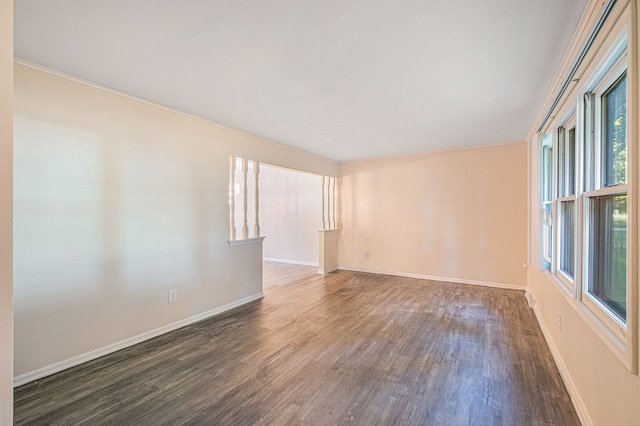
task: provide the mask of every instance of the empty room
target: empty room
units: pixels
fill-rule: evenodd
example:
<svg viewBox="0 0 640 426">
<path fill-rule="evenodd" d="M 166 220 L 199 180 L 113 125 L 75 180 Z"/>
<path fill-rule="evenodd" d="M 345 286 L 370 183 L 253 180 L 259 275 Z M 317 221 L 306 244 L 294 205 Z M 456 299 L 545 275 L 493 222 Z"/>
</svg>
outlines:
<svg viewBox="0 0 640 426">
<path fill-rule="evenodd" d="M 640 421 L 638 248 L 639 20 L 638 0 L 334 1 L 141 1 L 0 0 L 0 425 L 254 425 L 541 425 L 639 425 Z"/>
</svg>

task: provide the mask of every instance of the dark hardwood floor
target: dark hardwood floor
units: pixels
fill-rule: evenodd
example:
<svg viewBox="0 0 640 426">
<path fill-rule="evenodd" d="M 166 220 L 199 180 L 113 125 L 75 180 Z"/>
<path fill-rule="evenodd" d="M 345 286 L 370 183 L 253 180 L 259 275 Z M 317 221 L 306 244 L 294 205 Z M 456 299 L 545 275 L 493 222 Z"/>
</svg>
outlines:
<svg viewBox="0 0 640 426">
<path fill-rule="evenodd" d="M 293 424 L 338 425 L 575 425 L 580 424 L 532 311 L 527 307 L 523 292 L 353 272 L 341 271 L 324 276 L 313 274 L 284 285 L 267 286 L 265 299 L 15 389 L 15 424 L 214 425 Z"/>
</svg>

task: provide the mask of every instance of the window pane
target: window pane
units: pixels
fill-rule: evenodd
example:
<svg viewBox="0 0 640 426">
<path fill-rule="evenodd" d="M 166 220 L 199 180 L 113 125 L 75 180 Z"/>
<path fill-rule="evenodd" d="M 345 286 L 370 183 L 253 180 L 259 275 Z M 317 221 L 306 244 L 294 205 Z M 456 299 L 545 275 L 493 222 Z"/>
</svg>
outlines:
<svg viewBox="0 0 640 426">
<path fill-rule="evenodd" d="M 584 187 L 586 191 L 595 189 L 595 153 L 596 145 L 594 140 L 595 134 L 594 128 L 595 124 L 595 95 L 592 93 L 586 93 L 584 96 L 584 142 L 583 158 L 584 164 L 583 170 L 584 174 L 583 177 Z"/>
<path fill-rule="evenodd" d="M 565 273 L 572 278 L 574 277 L 574 250 L 575 218 L 575 201 L 571 200 L 572 201 L 565 201 L 560 203 L 560 221 L 561 219 L 560 230 L 561 234 L 560 239 L 560 269 Z"/>
<path fill-rule="evenodd" d="M 573 195 L 575 194 L 575 128 L 568 130 L 559 127 L 558 132 L 558 197 L 563 197 Z"/>
<path fill-rule="evenodd" d="M 626 183 L 627 144 L 626 141 L 626 75 L 624 75 L 602 96 L 603 114 L 603 166 L 604 164 L 603 183 L 604 186 L 612 186 Z"/>
<path fill-rule="evenodd" d="M 550 201 L 552 198 L 552 148 L 549 146 L 544 146 L 543 151 L 543 169 L 542 196 L 544 201 Z"/>
<path fill-rule="evenodd" d="M 552 237 L 552 209 L 551 211 L 552 206 L 551 202 L 545 202 L 543 205 L 544 211 L 543 242 L 543 246 L 544 268 L 549 271 L 550 268 L 551 251 Z"/>
<path fill-rule="evenodd" d="M 558 128 L 558 142 L 557 146 L 558 150 L 558 173 L 557 177 L 558 187 L 558 196 L 562 197 L 566 195 L 566 167 L 567 163 L 565 142 L 566 142 L 565 135 L 566 137 L 565 129 L 561 127 L 562 128 Z"/>
<path fill-rule="evenodd" d="M 575 127 L 569 130 L 567 137 L 567 176 L 566 195 L 575 195 L 575 131 Z"/>
<path fill-rule="evenodd" d="M 626 281 L 627 235 L 627 194 L 596 197 L 590 198 L 589 249 L 589 281 L 588 291 L 597 298 L 621 319 L 626 321 L 626 296 L 627 288 Z"/>
</svg>

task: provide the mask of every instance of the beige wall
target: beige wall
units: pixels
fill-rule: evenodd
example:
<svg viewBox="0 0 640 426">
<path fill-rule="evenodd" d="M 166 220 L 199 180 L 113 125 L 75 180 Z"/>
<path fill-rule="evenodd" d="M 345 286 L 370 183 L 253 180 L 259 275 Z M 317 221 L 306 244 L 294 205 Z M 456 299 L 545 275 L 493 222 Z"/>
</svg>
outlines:
<svg viewBox="0 0 640 426">
<path fill-rule="evenodd" d="M 640 378 L 630 372 L 586 322 L 568 299 L 567 294 L 548 278 L 546 274 L 535 267 L 529 270 L 529 290 L 534 295 L 536 315 L 558 365 L 562 372 L 564 381 L 583 420 L 587 423 L 599 425 L 640 425 Z M 557 316 L 560 312 L 562 316 L 562 331 L 557 326 Z"/>
<path fill-rule="evenodd" d="M 13 94 L 13 0 L 0 0 L 0 425 L 8 425 L 12 424 L 13 400 L 13 353 L 12 258 L 12 142 L 13 112 L 12 108 Z"/>
<path fill-rule="evenodd" d="M 527 145 L 523 142 L 488 147 L 340 164 L 341 188 L 341 218 L 339 252 L 339 266 L 353 269 L 428 276 L 466 282 L 526 287 L 526 273 L 521 264 L 526 261 L 527 193 Z"/>
<path fill-rule="evenodd" d="M 261 293 L 261 245 L 228 247 L 229 221 L 228 203 L 229 157 L 233 155 L 310 172 L 336 175 L 337 164 L 260 140 L 209 123 L 21 65 L 15 66 L 15 374 L 24 380 L 60 369 L 123 343 L 132 343 L 136 338 L 249 299 Z M 178 302 L 167 304 L 167 291 L 177 288 Z"/>
<path fill-rule="evenodd" d="M 318 231 L 321 227 L 321 176 L 268 166 L 263 164 L 260 170 L 260 212 L 261 234 L 267 237 L 264 242 L 264 258 L 318 265 Z"/>
</svg>

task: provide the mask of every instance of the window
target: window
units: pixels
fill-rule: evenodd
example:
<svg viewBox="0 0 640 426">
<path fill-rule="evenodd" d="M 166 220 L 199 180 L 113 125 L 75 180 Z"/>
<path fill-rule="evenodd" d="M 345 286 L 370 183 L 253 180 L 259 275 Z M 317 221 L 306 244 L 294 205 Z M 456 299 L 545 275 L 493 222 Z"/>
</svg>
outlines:
<svg viewBox="0 0 640 426">
<path fill-rule="evenodd" d="M 572 280 L 574 277 L 574 267 L 575 247 L 574 243 L 575 237 L 575 200 L 567 200 L 569 201 L 560 202 L 560 238 L 559 245 L 560 271 L 565 274 Z"/>
<path fill-rule="evenodd" d="M 630 143 L 627 116 L 629 102 L 626 45 L 626 37 L 623 33 L 610 50 L 609 56 L 603 59 L 582 88 L 575 87 L 576 104 L 566 103 L 540 139 L 540 200 L 544 218 L 541 228 L 542 251 L 544 256 L 544 266 L 554 281 L 569 294 L 575 303 L 575 307 L 585 314 L 596 331 L 624 363 L 634 372 L 637 353 L 634 337 L 637 332 L 632 314 L 636 315 L 632 299 L 637 293 L 631 259 L 635 258 L 634 222 L 629 222 L 633 193 L 629 193 L 630 165 L 627 156 Z"/>
<path fill-rule="evenodd" d="M 558 195 L 556 207 L 558 214 L 558 236 L 557 275 L 572 293 L 573 292 L 574 282 L 576 226 L 576 211 L 575 207 L 576 201 L 576 136 L 575 121 L 570 121 L 570 126 L 558 128 L 557 144 L 558 148 L 558 165 L 557 169 Z"/>
<path fill-rule="evenodd" d="M 627 180 L 626 171 L 627 156 L 626 129 L 626 109 L 627 105 L 626 98 L 626 71 L 602 97 L 603 123 L 603 165 L 604 173 L 603 186 L 607 187 L 612 186 L 626 184 Z"/>
<path fill-rule="evenodd" d="M 558 174 L 558 191 L 559 197 L 571 196 L 575 195 L 575 124 L 567 131 L 564 127 L 558 128 L 558 153 L 559 157 L 558 164 L 559 169 Z"/>
<path fill-rule="evenodd" d="M 626 68 L 622 66 L 605 80 L 605 84 L 595 89 L 591 96 L 586 97 L 587 102 L 595 103 L 587 109 L 593 114 L 594 136 L 591 141 L 594 147 L 588 147 L 592 153 L 587 159 L 586 166 L 591 177 L 591 187 L 584 193 L 585 201 L 585 232 L 587 236 L 584 255 L 585 269 L 584 291 L 588 302 L 594 302 L 596 312 L 603 309 L 606 314 L 621 324 L 626 325 L 628 283 L 627 276 L 628 203 L 627 188 L 627 81 Z"/>
<path fill-rule="evenodd" d="M 622 321 L 626 321 L 626 307 L 627 281 L 626 277 L 627 239 L 627 195 L 606 195 L 589 198 L 589 208 L 588 231 L 589 235 L 588 254 L 588 292 L 594 296 Z"/>
</svg>

